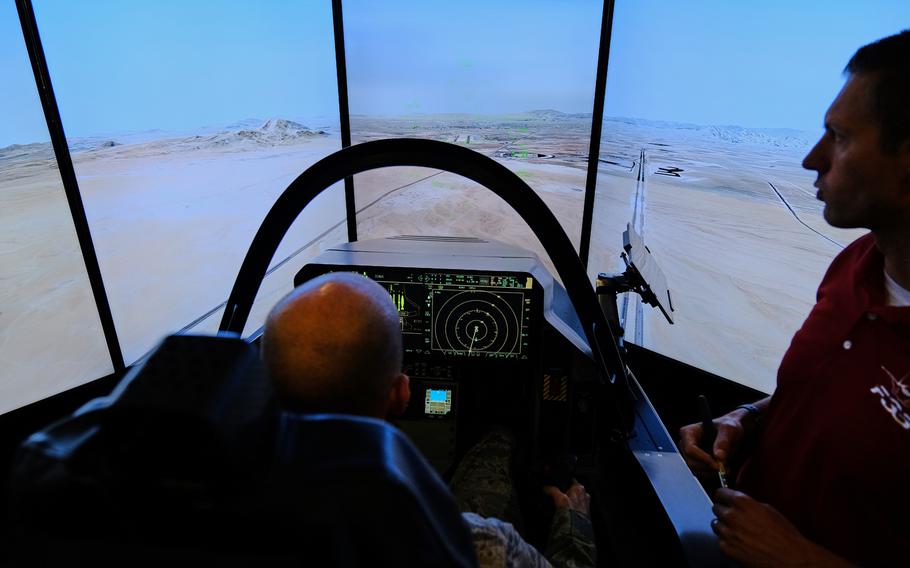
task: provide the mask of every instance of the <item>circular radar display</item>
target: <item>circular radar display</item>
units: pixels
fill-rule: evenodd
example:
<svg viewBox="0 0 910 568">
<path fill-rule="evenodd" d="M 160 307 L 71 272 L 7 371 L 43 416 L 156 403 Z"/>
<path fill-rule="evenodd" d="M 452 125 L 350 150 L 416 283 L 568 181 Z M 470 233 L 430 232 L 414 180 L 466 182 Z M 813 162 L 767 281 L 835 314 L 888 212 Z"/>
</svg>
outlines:
<svg viewBox="0 0 910 568">
<path fill-rule="evenodd" d="M 468 355 L 517 354 L 520 346 L 520 309 L 522 298 L 521 293 L 507 293 L 499 294 L 483 291 L 456 291 L 438 290 L 434 292 L 433 337 L 433 348 Z"/>
</svg>

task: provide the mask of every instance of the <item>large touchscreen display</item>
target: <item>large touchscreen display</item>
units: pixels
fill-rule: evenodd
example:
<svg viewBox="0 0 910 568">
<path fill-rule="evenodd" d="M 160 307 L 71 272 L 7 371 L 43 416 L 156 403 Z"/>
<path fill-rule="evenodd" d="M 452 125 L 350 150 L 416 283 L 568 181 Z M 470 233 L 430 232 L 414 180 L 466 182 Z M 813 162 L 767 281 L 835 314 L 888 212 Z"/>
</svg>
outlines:
<svg viewBox="0 0 910 568">
<path fill-rule="evenodd" d="M 413 272 L 382 269 L 360 270 L 363 274 L 377 281 L 387 289 L 398 310 L 406 353 L 425 355 L 438 354 L 463 357 L 526 358 L 533 308 L 534 279 L 527 275 L 500 275 L 440 272 Z"/>
</svg>

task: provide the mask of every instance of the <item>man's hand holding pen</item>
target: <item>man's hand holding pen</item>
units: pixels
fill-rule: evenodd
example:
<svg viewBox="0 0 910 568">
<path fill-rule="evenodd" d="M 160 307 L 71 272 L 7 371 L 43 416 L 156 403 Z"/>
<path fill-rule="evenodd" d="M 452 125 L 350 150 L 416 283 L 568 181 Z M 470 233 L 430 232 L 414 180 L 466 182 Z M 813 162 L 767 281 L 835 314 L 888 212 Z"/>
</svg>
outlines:
<svg viewBox="0 0 910 568">
<path fill-rule="evenodd" d="M 680 431 L 680 449 L 684 458 L 694 473 L 701 476 L 717 475 L 722 467 L 726 468 L 730 458 L 735 457 L 744 444 L 754 428 L 752 423 L 754 418 L 748 410 L 742 408 L 738 408 L 728 413 L 711 421 L 716 432 L 710 453 L 703 448 L 704 421 L 683 427 Z"/>
<path fill-rule="evenodd" d="M 775 508 L 727 487 L 726 468 L 729 459 L 736 458 L 756 430 L 759 408 L 747 405 L 714 419 L 706 400 L 702 396 L 699 402 L 702 421 L 680 428 L 680 450 L 695 475 L 706 476 L 719 475 L 721 486 L 715 493 L 713 511 L 717 517 L 711 522 L 711 528 L 718 537 L 718 544 L 725 555 L 747 567 L 794 565 L 811 566 L 851 566 L 826 550 L 805 539 L 793 525 Z M 764 407 L 768 404 L 766 399 L 757 403 Z"/>
</svg>

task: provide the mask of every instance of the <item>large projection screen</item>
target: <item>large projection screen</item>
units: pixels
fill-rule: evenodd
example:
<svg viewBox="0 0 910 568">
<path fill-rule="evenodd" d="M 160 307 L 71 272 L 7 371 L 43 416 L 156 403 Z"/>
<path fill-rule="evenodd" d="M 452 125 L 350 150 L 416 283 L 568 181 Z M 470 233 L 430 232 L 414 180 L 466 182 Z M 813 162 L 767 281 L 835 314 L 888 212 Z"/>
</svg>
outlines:
<svg viewBox="0 0 910 568">
<path fill-rule="evenodd" d="M 631 296 L 620 299 L 620 311 L 629 341 L 767 393 L 774 390 L 777 367 L 791 339 L 814 303 L 817 286 L 833 256 L 865 231 L 834 229 L 822 219 L 822 203 L 816 199 L 815 174 L 800 167 L 803 158 L 821 135 L 824 113 L 844 82 L 841 71 L 857 48 L 910 25 L 910 3 L 889 1 L 860 3 L 782 2 L 745 3 L 712 1 L 676 3 L 645 0 L 616 3 L 610 50 L 591 247 L 590 275 L 622 269 L 616 250 L 627 222 L 632 222 L 664 270 L 673 295 L 676 324 L 670 327 L 658 312 Z"/>
</svg>

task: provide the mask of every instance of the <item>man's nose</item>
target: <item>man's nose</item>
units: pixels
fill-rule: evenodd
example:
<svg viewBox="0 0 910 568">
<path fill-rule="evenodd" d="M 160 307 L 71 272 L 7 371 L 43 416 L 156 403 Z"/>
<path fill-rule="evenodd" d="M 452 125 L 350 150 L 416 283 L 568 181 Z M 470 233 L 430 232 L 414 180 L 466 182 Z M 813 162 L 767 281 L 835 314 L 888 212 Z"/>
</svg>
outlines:
<svg viewBox="0 0 910 568">
<path fill-rule="evenodd" d="M 823 139 L 818 141 L 805 157 L 802 162 L 802 167 L 809 170 L 817 171 L 821 171 L 824 165 L 823 153 L 822 149 Z"/>
</svg>

